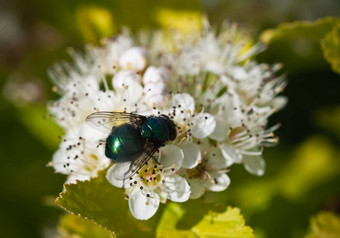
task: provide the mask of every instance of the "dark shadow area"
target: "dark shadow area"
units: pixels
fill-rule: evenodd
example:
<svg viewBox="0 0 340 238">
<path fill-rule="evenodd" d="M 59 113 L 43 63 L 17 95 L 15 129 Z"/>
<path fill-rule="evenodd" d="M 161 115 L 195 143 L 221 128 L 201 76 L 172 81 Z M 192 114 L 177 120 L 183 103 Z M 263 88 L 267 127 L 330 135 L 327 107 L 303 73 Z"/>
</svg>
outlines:
<svg viewBox="0 0 340 238">
<path fill-rule="evenodd" d="M 288 238 L 291 237 L 302 237 L 308 232 L 310 217 L 316 215 L 319 211 L 326 210 L 330 210 L 330 201 L 336 204 L 339 204 L 340 192 L 340 187 L 337 185 L 340 180 L 340 176 L 338 176 L 312 189 L 304 196 L 296 200 L 289 200 L 281 196 L 277 196 L 271 200 L 270 206 L 263 212 L 255 214 L 248 219 L 247 222 L 251 227 L 257 227 L 262 229 L 266 232 L 266 237 Z M 336 210 L 331 210 L 334 212 L 339 212 Z M 332 208 L 339 209 L 335 207 Z"/>
</svg>

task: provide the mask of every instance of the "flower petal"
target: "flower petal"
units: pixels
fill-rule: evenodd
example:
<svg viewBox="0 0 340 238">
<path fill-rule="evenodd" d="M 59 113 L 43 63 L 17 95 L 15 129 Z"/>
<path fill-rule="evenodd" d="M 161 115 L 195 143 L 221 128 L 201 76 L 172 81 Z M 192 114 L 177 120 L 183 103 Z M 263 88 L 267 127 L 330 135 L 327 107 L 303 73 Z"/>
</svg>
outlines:
<svg viewBox="0 0 340 238">
<path fill-rule="evenodd" d="M 288 101 L 288 99 L 286 97 L 282 96 L 277 96 L 276 98 L 272 99 L 272 105 L 275 109 L 277 111 L 281 110 L 284 106 L 285 107 Z"/>
<path fill-rule="evenodd" d="M 144 87 L 144 92 L 146 96 L 151 95 L 160 94 L 167 91 L 167 88 L 165 84 L 161 82 L 157 82 L 159 83 L 153 83 L 145 84 Z"/>
<path fill-rule="evenodd" d="M 243 155 L 243 161 L 245 169 L 250 173 L 254 175 L 261 176 L 264 174 L 265 170 L 265 162 L 262 156 L 255 156 Z"/>
<path fill-rule="evenodd" d="M 190 169 L 195 167 L 198 165 L 199 161 L 201 158 L 201 153 L 199 148 L 197 144 L 193 143 L 187 143 L 185 144 L 180 146 L 180 147 L 183 151 L 184 155 L 184 158 L 182 166 L 184 168 Z"/>
<path fill-rule="evenodd" d="M 52 165 L 54 169 L 57 173 L 68 174 L 71 172 L 69 170 L 65 168 L 66 158 L 67 156 L 65 152 L 65 148 L 62 148 L 62 145 L 64 144 L 61 144 L 59 149 L 53 154 L 52 161 Z"/>
<path fill-rule="evenodd" d="M 224 157 L 222 153 L 220 148 L 214 147 L 210 149 L 207 154 L 208 162 L 209 169 L 224 169 L 228 167 L 233 164 L 233 161 Z"/>
<path fill-rule="evenodd" d="M 128 70 L 120 70 L 113 78 L 113 85 L 116 90 L 123 90 L 133 82 L 138 82 L 138 84 L 141 80 L 140 76 L 136 73 L 134 71 Z"/>
<path fill-rule="evenodd" d="M 167 194 L 168 199 L 169 199 L 176 202 L 184 202 L 188 200 L 190 196 L 190 187 L 186 180 L 183 178 L 177 175 L 173 175 L 165 178 L 165 182 Z"/>
<path fill-rule="evenodd" d="M 128 205 L 129 203 L 129 208 L 133 216 L 137 219 L 142 220 L 146 220 L 152 217 L 156 212 L 159 206 L 160 201 L 159 196 L 155 193 L 150 194 L 150 197 L 147 197 L 145 193 L 144 195 L 142 190 L 141 190 L 137 187 L 135 187 L 128 196 L 129 196 Z"/>
<path fill-rule="evenodd" d="M 137 71 L 143 71 L 148 63 L 148 58 L 147 53 L 143 48 L 139 47 L 132 47 L 123 52 L 119 60 L 119 65 L 124 69 L 129 69 Z"/>
<path fill-rule="evenodd" d="M 111 111 L 115 108 L 114 101 L 111 99 L 115 97 L 115 93 L 111 91 L 107 91 L 103 92 L 104 91 L 101 91 L 93 93 L 94 98 L 91 100 L 95 100 L 93 102 L 93 107 L 100 111 Z M 88 105 L 88 101 L 85 101 L 85 103 L 87 103 L 86 107 L 90 107 L 92 105 Z"/>
<path fill-rule="evenodd" d="M 215 74 L 219 75 L 223 73 L 223 65 L 220 64 L 222 63 L 215 61 L 210 61 L 205 65 L 205 69 L 209 72 L 215 73 Z"/>
<path fill-rule="evenodd" d="M 107 180 L 113 185 L 120 188 L 124 187 L 124 185 L 128 183 L 128 178 L 125 178 L 128 171 L 129 171 L 131 162 L 126 162 L 128 163 L 117 163 L 111 166 L 108 170 L 106 176 Z"/>
<path fill-rule="evenodd" d="M 205 187 L 201 180 L 200 180 L 193 179 L 189 180 L 191 192 L 190 197 L 192 199 L 196 199 L 201 197 L 205 192 Z"/>
<path fill-rule="evenodd" d="M 221 141 L 225 140 L 226 136 L 226 128 L 225 119 L 219 118 L 218 120 L 215 116 L 216 125 L 214 131 L 209 136 L 210 138 L 217 141 Z"/>
<path fill-rule="evenodd" d="M 144 84 L 157 83 L 164 83 L 168 81 L 169 79 L 169 78 L 164 68 L 157 68 L 153 66 L 149 66 L 146 70 L 143 77 L 143 82 Z"/>
<path fill-rule="evenodd" d="M 224 173 L 212 172 L 210 174 L 213 179 L 214 180 L 208 180 L 206 183 L 207 188 L 211 191 L 213 191 L 217 192 L 225 190 L 229 185 L 230 183 L 230 179 L 228 175 Z"/>
<path fill-rule="evenodd" d="M 71 174 L 67 177 L 67 181 L 66 179 L 65 184 L 74 184 L 78 182 L 76 181 L 85 181 L 90 179 L 90 176 L 77 174 Z"/>
<path fill-rule="evenodd" d="M 236 150 L 232 145 L 226 144 L 222 144 L 220 147 L 223 155 L 227 160 L 233 163 L 241 163 L 242 157 L 242 155 L 236 151 Z"/>
<path fill-rule="evenodd" d="M 209 136 L 214 130 L 216 126 L 216 122 L 214 117 L 211 115 L 207 113 L 200 113 L 194 117 L 193 122 L 194 124 L 191 129 L 192 129 L 192 135 L 196 138 L 203 138 Z"/>
<path fill-rule="evenodd" d="M 230 74 L 234 76 L 232 77 L 238 80 L 244 80 L 248 77 L 248 73 L 245 70 L 245 69 L 239 66 L 234 66 L 229 69 Z"/>
<path fill-rule="evenodd" d="M 175 165 L 176 172 L 182 165 L 184 156 L 183 153 L 183 152 L 178 146 L 172 145 L 166 145 L 166 146 L 161 148 L 160 153 L 160 160 L 159 162 L 166 168 Z"/>
<path fill-rule="evenodd" d="M 194 98 L 190 95 L 186 93 L 181 93 L 173 95 L 172 100 L 172 106 L 175 106 L 176 108 L 180 106 L 181 110 L 182 110 L 191 114 L 194 112 L 195 107 L 195 103 Z"/>
<path fill-rule="evenodd" d="M 89 142 L 99 142 L 99 140 L 105 139 L 110 131 L 110 130 L 103 127 L 103 129 L 98 129 L 98 127 L 94 126 L 93 126 L 90 124 L 85 123 L 80 127 L 80 131 L 79 135 L 84 139 Z M 106 132 L 107 134 L 104 133 Z"/>
<path fill-rule="evenodd" d="M 156 83 L 149 83 L 144 85 L 144 90 L 145 100 L 150 107 L 157 106 L 159 106 L 164 103 L 168 94 L 167 88 L 165 84 L 162 82 L 158 82 Z"/>
<path fill-rule="evenodd" d="M 125 100 L 128 105 L 134 105 L 134 104 L 139 102 L 142 96 L 143 92 L 143 88 L 140 83 L 136 82 L 131 82 L 122 94 L 123 98 L 119 99 L 120 103 L 121 106 L 125 104 L 121 102 L 125 102 Z M 129 111 L 129 108 L 128 109 Z"/>
</svg>

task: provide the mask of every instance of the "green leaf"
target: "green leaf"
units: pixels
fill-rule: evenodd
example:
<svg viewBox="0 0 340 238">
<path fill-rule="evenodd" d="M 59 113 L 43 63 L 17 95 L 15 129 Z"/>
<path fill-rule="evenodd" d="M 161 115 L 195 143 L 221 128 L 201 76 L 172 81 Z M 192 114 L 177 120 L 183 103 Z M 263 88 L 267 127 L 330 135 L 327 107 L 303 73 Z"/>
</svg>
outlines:
<svg viewBox="0 0 340 238">
<path fill-rule="evenodd" d="M 59 226 L 58 229 L 61 235 L 60 238 L 74 237 L 91 238 L 95 237 L 102 238 L 109 238 L 113 237 L 113 234 L 107 230 L 101 227 L 89 220 L 83 218 L 79 216 L 76 216 L 71 214 L 61 215 Z"/>
<path fill-rule="evenodd" d="M 273 29 L 265 30 L 260 36 L 260 40 L 267 44 L 276 45 L 272 43 L 276 43 L 278 49 L 284 49 L 283 51 L 287 52 L 286 47 L 291 48 L 296 55 L 293 58 L 292 53 L 287 54 L 289 55 L 287 61 L 297 60 L 297 56 L 303 56 L 307 57 L 303 60 L 304 64 L 297 67 L 302 69 L 306 64 L 310 67 L 315 67 L 312 65 L 316 63 L 316 67 L 320 67 L 321 62 L 317 60 L 322 57 L 321 50 L 318 49 L 320 42 L 323 55 L 327 62 L 330 63 L 332 68 L 335 72 L 340 73 L 340 18 L 334 17 L 325 17 L 327 18 L 322 18 L 314 22 L 303 21 L 299 21 L 288 23 L 284 23 Z M 298 65 L 299 61 L 291 63 L 294 65 Z M 284 57 L 280 56 L 283 61 Z"/>
<path fill-rule="evenodd" d="M 245 226 L 245 222 L 238 208 L 234 208 L 228 207 L 226 211 L 221 211 L 215 208 L 214 205 L 203 204 L 201 200 L 191 200 L 184 204 L 174 203 L 170 203 L 165 209 L 159 225 L 157 229 L 157 237 L 169 237 L 169 236 L 178 238 L 183 237 L 226 237 L 241 238 L 254 237 L 253 231 L 249 226 Z"/>
<path fill-rule="evenodd" d="M 46 107 L 44 106 L 38 106 L 29 106 L 22 109 L 18 112 L 18 118 L 21 122 L 27 129 L 33 135 L 38 139 L 47 147 L 55 150 L 60 142 L 59 136 L 63 134 L 62 130 L 51 118 L 47 116 L 48 114 Z"/>
<path fill-rule="evenodd" d="M 260 38 L 263 42 L 268 44 L 278 40 L 294 39 L 298 38 L 311 39 L 315 39 L 320 40 L 332 29 L 335 24 L 340 23 L 340 18 L 334 17 L 327 17 L 318 20 L 314 22 L 303 21 L 299 21 L 288 23 L 284 23 L 280 25 L 274 29 L 265 30 L 260 36 Z"/>
<path fill-rule="evenodd" d="M 134 218 L 130 213 L 127 201 L 124 200 L 123 190 L 112 186 L 105 178 L 106 171 L 102 171 L 97 178 L 92 179 L 89 181 L 79 181 L 75 184 L 65 185 L 65 191 L 61 193 L 56 202 L 60 206 L 75 215 L 80 216 L 99 225 L 103 228 L 113 233 L 118 237 L 154 237 L 156 232 L 158 237 L 176 236 L 183 237 L 245 237 L 254 237 L 252 229 L 244 224 L 244 220 L 238 208 L 233 208 L 229 207 L 225 210 L 225 204 L 207 204 L 200 200 L 190 200 L 190 202 L 181 204 L 177 203 L 168 203 L 161 218 L 162 212 L 158 211 L 155 216 L 146 221 L 141 221 Z M 69 232 L 80 233 L 84 231 L 82 227 L 71 229 L 74 226 L 69 222 L 65 222 L 71 226 L 62 225 L 63 229 Z M 80 219 L 72 218 L 63 218 L 66 219 L 73 219 L 72 222 L 76 222 Z M 93 228 L 89 228 L 91 232 L 100 232 Z M 156 230 L 158 222 L 159 225 Z"/>
<path fill-rule="evenodd" d="M 314 187 L 331 178 L 337 175 L 340 170 L 340 161 L 338 160 L 336 152 L 327 138 L 320 136 L 314 136 L 309 139 L 300 146 L 297 149 L 294 153 L 292 161 L 286 165 L 285 169 L 278 175 L 276 183 L 276 188 L 279 188 L 282 194 L 284 194 L 287 198 L 294 199 L 301 197 Z"/>
<path fill-rule="evenodd" d="M 311 218 L 310 224 L 311 226 L 312 232 L 305 237 L 308 238 L 335 238 L 340 237 L 340 217 L 330 212 L 320 212 L 320 213 L 315 216 L 315 217 Z"/>
<path fill-rule="evenodd" d="M 326 34 L 326 36 L 322 39 L 321 44 L 321 45 L 325 59 L 330 63 L 333 70 L 334 71 L 340 74 L 340 23 L 337 23 L 330 32 Z"/>
<path fill-rule="evenodd" d="M 181 31 L 184 33 L 189 33 L 193 30 L 199 31 L 201 29 L 202 21 L 202 12 L 200 11 L 183 11 L 175 10 L 168 8 L 163 8 L 159 7 L 155 12 L 155 18 L 158 23 L 164 28 L 176 29 Z"/>
<path fill-rule="evenodd" d="M 124 198 L 125 196 L 122 189 L 113 186 L 105 179 L 106 171 L 99 172 L 98 178 L 94 178 L 89 181 L 79 181 L 75 184 L 65 184 L 65 191 L 60 194 L 56 201 L 57 204 L 71 213 L 88 219 L 100 225 L 104 228 L 114 233 L 118 237 L 124 236 L 129 237 L 152 237 L 156 227 L 156 225 L 160 211 L 152 218 L 146 221 L 141 221 L 134 218 L 131 214 L 128 207 L 128 203 Z"/>
<path fill-rule="evenodd" d="M 85 40 L 89 41 L 93 43 L 97 43 L 103 37 L 108 37 L 112 35 L 115 31 L 113 17 L 110 11 L 104 8 L 99 7 L 94 5 L 93 6 L 89 5 L 78 5 L 76 11 L 75 16 L 80 29 L 84 36 Z"/>
</svg>

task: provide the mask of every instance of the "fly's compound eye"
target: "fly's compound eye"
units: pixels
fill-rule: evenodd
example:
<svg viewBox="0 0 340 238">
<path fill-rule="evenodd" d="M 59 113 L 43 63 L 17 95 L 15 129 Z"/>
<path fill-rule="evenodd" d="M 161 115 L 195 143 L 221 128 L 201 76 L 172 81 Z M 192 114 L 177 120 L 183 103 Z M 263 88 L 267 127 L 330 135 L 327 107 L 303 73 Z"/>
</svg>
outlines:
<svg viewBox="0 0 340 238">
<path fill-rule="evenodd" d="M 175 140 L 177 136 L 177 132 L 175 123 L 166 115 L 165 114 L 161 114 L 159 117 L 165 120 L 169 130 L 169 140 L 173 141 L 174 140 Z"/>
<path fill-rule="evenodd" d="M 168 123 L 169 129 L 169 140 L 173 141 L 174 140 L 175 140 L 177 136 L 177 132 L 175 124 L 171 121 L 170 122 L 172 123 Z"/>
</svg>

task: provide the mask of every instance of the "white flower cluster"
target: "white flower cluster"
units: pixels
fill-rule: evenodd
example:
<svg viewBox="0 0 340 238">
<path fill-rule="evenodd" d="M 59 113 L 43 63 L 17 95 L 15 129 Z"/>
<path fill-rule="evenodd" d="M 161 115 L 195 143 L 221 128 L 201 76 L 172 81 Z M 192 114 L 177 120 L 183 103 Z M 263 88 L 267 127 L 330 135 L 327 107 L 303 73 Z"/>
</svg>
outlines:
<svg viewBox="0 0 340 238">
<path fill-rule="evenodd" d="M 56 171 L 69 175 L 67 182 L 78 180 L 86 180 L 97 175 L 97 172 L 108 167 L 107 178 L 112 185 L 124 188 L 132 215 L 138 219 L 148 219 L 154 215 L 158 208 L 160 202 L 165 203 L 167 199 L 178 202 L 201 197 L 207 191 L 223 191 L 230 185 L 230 179 L 226 173 L 231 165 L 242 163 L 247 171 L 256 175 L 262 175 L 266 167 L 262 156 L 263 147 L 275 144 L 277 140 L 273 133 L 277 126 L 267 128 L 267 120 L 270 115 L 284 106 L 287 99 L 278 95 L 286 85 L 284 77 L 277 77 L 273 74 L 279 69 L 278 65 L 270 66 L 254 62 L 251 57 L 262 48 L 257 44 L 247 48 L 242 35 L 233 25 L 223 25 L 218 34 L 206 24 L 201 31 L 184 37 L 175 32 L 157 32 L 144 34 L 136 40 L 126 32 L 104 42 L 102 47 L 89 47 L 84 56 L 71 51 L 74 64 L 65 63 L 54 67 L 50 72 L 56 91 L 61 94 L 61 98 L 49 106 L 50 111 L 65 131 L 64 137 L 52 160 L 52 164 Z M 87 115 L 100 111 L 130 112 L 147 116 L 165 114 L 177 125 L 177 138 L 159 149 L 152 159 L 126 180 L 117 179 L 117 174 L 130 169 L 125 163 L 112 163 L 105 155 L 105 140 L 108 134 L 89 126 L 85 121 Z"/>
</svg>

